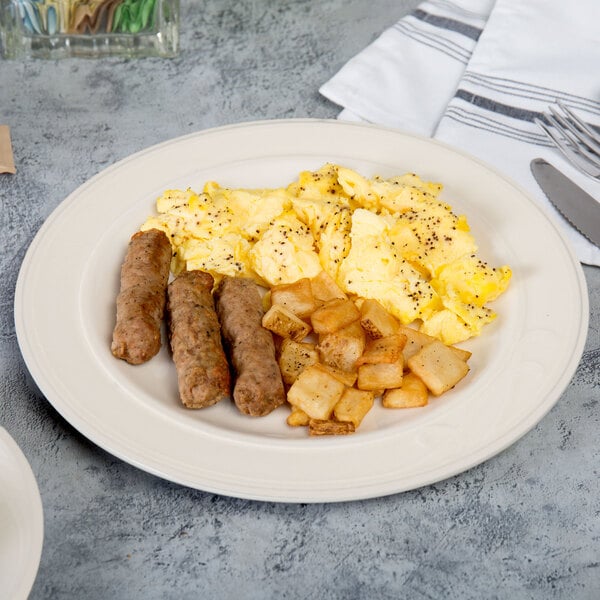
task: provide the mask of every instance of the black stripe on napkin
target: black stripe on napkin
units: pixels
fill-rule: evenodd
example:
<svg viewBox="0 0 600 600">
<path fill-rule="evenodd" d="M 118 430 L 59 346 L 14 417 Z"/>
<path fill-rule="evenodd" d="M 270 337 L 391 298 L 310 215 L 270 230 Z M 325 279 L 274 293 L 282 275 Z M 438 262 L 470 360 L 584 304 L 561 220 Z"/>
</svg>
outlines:
<svg viewBox="0 0 600 600">
<path fill-rule="evenodd" d="M 450 106 L 444 116 L 471 126 L 530 143 L 541 145 L 551 145 L 545 136 L 536 131 L 533 133 L 529 130 L 530 126 L 524 125 L 524 129 L 510 125 L 509 122 L 503 122 L 495 120 L 482 113 L 476 113 Z M 525 123 L 533 123 L 535 119 L 539 119 L 549 125 L 547 117 L 541 112 L 521 108 L 504 104 L 486 97 L 477 95 L 464 89 L 458 89 L 454 97 L 463 100 L 472 106 L 492 113 L 500 117 L 509 117 Z M 600 134 L 600 127 L 587 122 L 587 125 Z"/>
<path fill-rule="evenodd" d="M 463 100 L 473 105 L 498 114 L 525 121 L 533 122 L 536 118 L 543 119 L 543 114 L 540 112 L 528 110 L 505 104 L 486 97 L 474 94 L 466 90 L 458 88 L 455 97 Z"/>
<path fill-rule="evenodd" d="M 565 102 L 572 108 L 579 108 L 595 114 L 600 115 L 600 102 L 579 96 L 574 95 L 564 91 L 505 78 L 484 75 L 468 71 L 464 71 L 463 82 L 467 82 L 473 85 L 516 97 L 525 98 L 536 101 L 544 101 L 549 104 L 554 103 L 558 100 Z"/>
<path fill-rule="evenodd" d="M 431 14 L 421 9 L 416 9 L 410 14 L 420 20 L 440 28 L 454 31 L 472 39 L 477 41 L 482 33 L 482 29 L 472 26 L 457 20 Z"/>
<path fill-rule="evenodd" d="M 473 112 L 457 107 L 451 107 L 446 112 L 444 117 L 464 124 L 475 128 L 528 143 L 549 147 L 553 146 L 545 134 L 540 131 L 531 130 L 531 124 L 528 129 L 523 129 L 509 125 L 500 121 L 492 119 L 480 113 Z"/>
<path fill-rule="evenodd" d="M 433 36 L 428 33 L 422 31 L 411 24 L 404 22 L 398 22 L 393 27 L 399 32 L 419 43 L 439 51 L 453 59 L 458 61 L 466 65 L 471 55 L 470 51 L 451 41 L 446 39 L 441 36 Z"/>
</svg>

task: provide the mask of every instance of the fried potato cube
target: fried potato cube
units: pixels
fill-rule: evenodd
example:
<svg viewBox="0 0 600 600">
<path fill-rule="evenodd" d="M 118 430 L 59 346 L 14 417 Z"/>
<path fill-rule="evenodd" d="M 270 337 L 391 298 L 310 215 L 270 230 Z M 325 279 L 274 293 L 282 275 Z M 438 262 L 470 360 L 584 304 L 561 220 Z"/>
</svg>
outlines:
<svg viewBox="0 0 600 600">
<path fill-rule="evenodd" d="M 407 342 L 403 350 L 405 362 L 412 356 L 422 349 L 426 345 L 434 341 L 438 341 L 437 338 L 430 336 L 411 327 L 404 325 L 400 325 L 399 332 L 407 336 Z M 472 353 L 466 350 L 453 346 L 448 346 L 457 356 L 466 362 L 470 358 Z"/>
<path fill-rule="evenodd" d="M 362 355 L 357 361 L 357 365 L 367 364 L 388 363 L 396 362 L 402 355 L 403 348 L 406 343 L 406 337 L 402 334 L 394 334 L 387 336 L 367 341 L 365 349 Z"/>
<path fill-rule="evenodd" d="M 319 336 L 319 340 L 317 347 L 322 362 L 339 370 L 349 372 L 355 372 L 357 367 L 356 362 L 359 357 L 361 357 L 365 349 L 366 339 L 364 331 L 360 325 L 359 321 L 354 321 L 353 323 L 339 330 Z"/>
<path fill-rule="evenodd" d="M 356 383 L 357 375 L 357 371 L 344 371 L 335 367 L 325 364 L 321 365 L 334 376 L 347 386 L 352 387 Z"/>
<path fill-rule="evenodd" d="M 272 305 L 271 298 L 271 293 L 269 288 L 262 296 L 262 302 L 263 312 L 267 312 Z"/>
<path fill-rule="evenodd" d="M 339 401 L 334 405 L 333 414 L 337 421 L 348 421 L 352 422 L 355 428 L 358 428 L 364 417 L 370 410 L 374 403 L 374 399 L 375 395 L 373 391 L 365 390 L 361 390 L 351 387 L 347 387 Z"/>
<path fill-rule="evenodd" d="M 449 345 L 451 346 L 448 346 L 453 352 L 456 355 L 462 360 L 466 362 L 468 362 L 473 353 L 465 349 L 463 349 L 453 345 Z"/>
<path fill-rule="evenodd" d="M 421 350 L 425 346 L 436 339 L 411 327 L 404 325 L 400 325 L 399 330 L 407 339 L 403 352 L 405 363 L 411 357 Z"/>
<path fill-rule="evenodd" d="M 360 312 L 352 300 L 348 299 L 335 299 L 327 302 L 313 312 L 310 318 L 313 330 L 319 334 L 331 333 L 345 327 L 360 318 Z"/>
<path fill-rule="evenodd" d="M 287 418 L 286 422 L 290 426 L 295 427 L 304 426 L 308 426 L 310 418 L 304 411 L 297 407 L 291 405 L 291 411 Z"/>
<path fill-rule="evenodd" d="M 352 422 L 340 422 L 331 420 L 311 419 L 309 422 L 309 435 L 313 436 L 332 435 L 346 435 L 354 432 L 355 428 Z"/>
<path fill-rule="evenodd" d="M 362 364 L 358 369 L 357 387 L 362 390 L 370 390 L 374 391 L 384 389 L 396 388 L 402 385 L 404 366 L 404 362 L 402 356 L 396 362 L 390 363 Z"/>
<path fill-rule="evenodd" d="M 310 418 L 327 420 L 331 415 L 334 407 L 341 397 L 346 386 L 320 365 L 316 364 L 308 367 L 301 373 L 289 389 L 287 397 L 288 402 L 304 411 Z"/>
<path fill-rule="evenodd" d="M 362 303 L 360 309 L 360 321 L 362 326 L 369 335 L 373 338 L 379 338 L 389 336 L 397 333 L 399 326 L 399 321 L 384 308 L 378 301 L 371 299 L 365 299 Z"/>
<path fill-rule="evenodd" d="M 263 327 L 284 338 L 290 338 L 295 341 L 302 341 L 311 331 L 310 325 L 298 317 L 288 309 L 281 305 L 273 304 L 269 310 L 263 315 L 262 322 Z"/>
<path fill-rule="evenodd" d="M 317 304 L 321 305 L 333 299 L 343 299 L 347 298 L 346 294 L 340 289 L 334 279 L 324 270 L 310 280 L 312 292 Z"/>
<path fill-rule="evenodd" d="M 406 408 L 421 407 L 428 404 L 429 393 L 428 389 L 422 380 L 412 372 L 404 373 L 402 384 L 400 388 L 389 389 L 384 392 L 382 399 L 382 405 L 387 408 Z"/>
<path fill-rule="evenodd" d="M 466 362 L 468 362 L 473 353 L 465 349 L 452 345 L 447 346 L 457 357 Z"/>
<path fill-rule="evenodd" d="M 470 371 L 467 363 L 454 353 L 452 349 L 438 340 L 436 340 L 425 346 L 408 360 L 408 368 L 420 378 L 434 395 L 439 396 L 456 385 Z"/>
<path fill-rule="evenodd" d="M 281 305 L 298 317 L 302 319 L 308 317 L 318 306 L 313 294 L 310 278 L 302 278 L 293 283 L 276 285 L 271 288 L 271 303 Z"/>
<path fill-rule="evenodd" d="M 279 351 L 278 363 L 282 376 L 284 382 L 289 385 L 293 384 L 302 371 L 309 366 L 315 364 L 319 361 L 319 354 L 315 344 L 304 342 L 298 342 L 289 338 L 287 338 L 282 341 Z"/>
</svg>

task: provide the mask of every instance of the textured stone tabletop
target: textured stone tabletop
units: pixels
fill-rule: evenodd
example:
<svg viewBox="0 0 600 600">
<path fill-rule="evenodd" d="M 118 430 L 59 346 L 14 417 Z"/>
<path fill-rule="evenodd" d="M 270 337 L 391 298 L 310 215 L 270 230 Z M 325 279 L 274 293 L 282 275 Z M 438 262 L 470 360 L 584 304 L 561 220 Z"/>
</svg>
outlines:
<svg viewBox="0 0 600 600">
<path fill-rule="evenodd" d="M 31 240 L 49 214 L 72 190 L 115 161 L 156 143 L 208 127 L 267 118 L 309 117 L 334 118 L 339 110 L 318 94 L 318 87 L 382 31 L 415 6 L 415 0 L 207 0 L 198 3 L 182 1 L 181 54 L 176 59 L 25 61 L 0 61 L 0 123 L 10 124 L 17 174 L 0 176 L 1 217 L 0 344 L 1 370 L 0 422 L 25 452 L 37 479 L 44 507 L 45 541 L 31 599 L 302 599 L 443 599 L 447 598 L 590 599 L 600 598 L 600 422 L 600 269 L 584 267 L 590 295 L 590 327 L 583 357 L 573 379 L 556 405 L 532 431 L 493 459 L 451 479 L 409 492 L 371 500 L 326 504 L 277 504 L 229 498 L 186 488 L 154 477 L 102 451 L 61 418 L 32 383 L 19 352 L 13 318 L 14 291 L 20 264 Z"/>
</svg>

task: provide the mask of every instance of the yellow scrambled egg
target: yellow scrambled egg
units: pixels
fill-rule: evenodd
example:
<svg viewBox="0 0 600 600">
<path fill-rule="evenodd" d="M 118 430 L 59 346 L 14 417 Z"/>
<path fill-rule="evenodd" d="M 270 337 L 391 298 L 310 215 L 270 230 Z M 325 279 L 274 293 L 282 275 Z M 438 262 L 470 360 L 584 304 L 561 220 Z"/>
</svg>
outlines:
<svg viewBox="0 0 600 600">
<path fill-rule="evenodd" d="M 259 284 L 267 287 L 317 275 L 322 270 L 327 271 L 347 294 L 377 300 L 403 323 L 419 322 L 421 330 L 451 345 L 478 334 L 496 315 L 486 304 L 499 296 L 507 287 L 512 274 L 508 266 L 492 267 L 477 258 L 477 247 L 464 217 L 455 215 L 450 206 L 439 199 L 442 185 L 422 181 L 417 175 L 411 174 L 389 179 L 366 179 L 353 170 L 332 164 L 327 164 L 317 171 L 300 173 L 298 179 L 283 189 L 229 189 L 209 181 L 200 194 L 190 190 L 167 190 L 157 201 L 157 215 L 148 218 L 141 229 L 159 228 L 171 238 L 174 254 L 171 270 L 176 274 L 184 269 L 198 269 L 210 272 L 217 281 L 224 275 L 253 277 Z"/>
</svg>

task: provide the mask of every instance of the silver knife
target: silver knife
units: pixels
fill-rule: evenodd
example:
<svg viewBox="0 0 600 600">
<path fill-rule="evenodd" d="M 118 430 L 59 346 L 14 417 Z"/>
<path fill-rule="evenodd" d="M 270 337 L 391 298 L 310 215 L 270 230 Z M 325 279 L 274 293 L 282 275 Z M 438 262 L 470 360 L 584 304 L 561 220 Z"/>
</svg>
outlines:
<svg viewBox="0 0 600 600">
<path fill-rule="evenodd" d="M 557 209 L 577 230 L 594 244 L 600 248 L 600 203 L 554 167 L 543 159 L 537 158 L 531 161 L 530 168 L 536 180 L 547 197 Z"/>
</svg>

